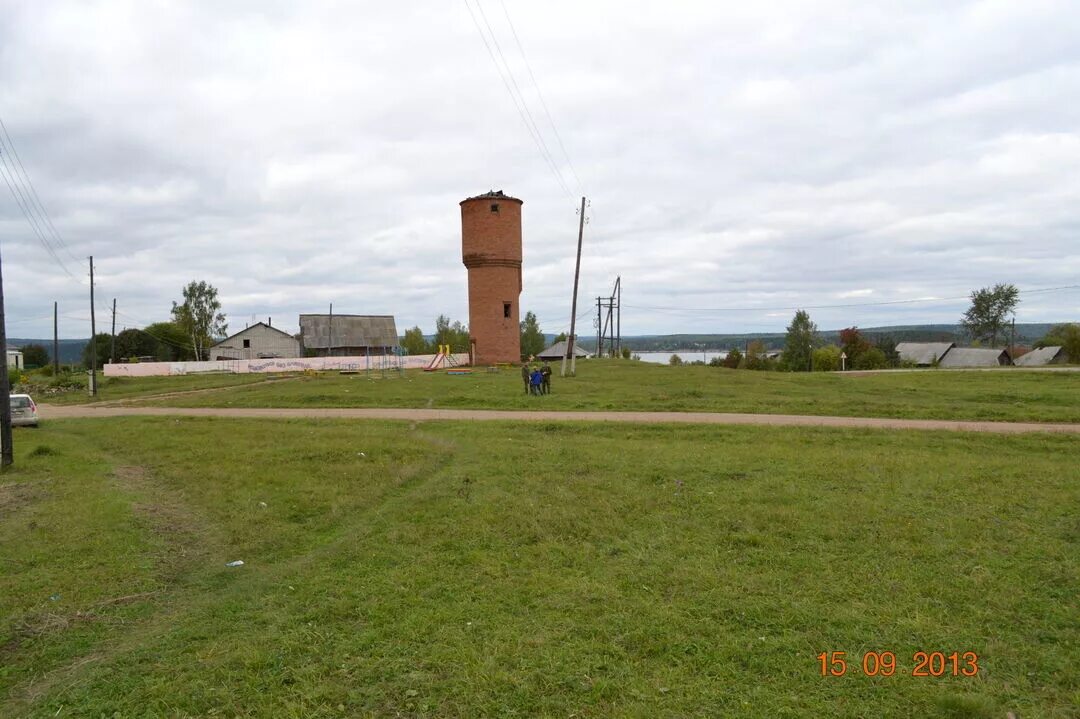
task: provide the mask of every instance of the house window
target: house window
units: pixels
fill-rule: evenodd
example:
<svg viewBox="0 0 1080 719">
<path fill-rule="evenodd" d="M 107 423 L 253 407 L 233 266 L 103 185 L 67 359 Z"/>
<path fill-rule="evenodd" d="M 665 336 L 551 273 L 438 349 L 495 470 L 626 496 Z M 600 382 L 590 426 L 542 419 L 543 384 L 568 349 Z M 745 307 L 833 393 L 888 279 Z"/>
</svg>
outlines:
<svg viewBox="0 0 1080 719">
<path fill-rule="evenodd" d="M 499 211 L 499 207 L 498 203 L 491 203 L 490 207 L 490 211 L 493 213 L 498 213 Z"/>
<path fill-rule="evenodd" d="M 504 318 L 511 318 L 511 302 L 504 302 L 503 305 Z"/>
<path fill-rule="evenodd" d="M 244 339 L 243 342 L 243 348 L 247 349 L 250 348 L 250 339 Z"/>
</svg>

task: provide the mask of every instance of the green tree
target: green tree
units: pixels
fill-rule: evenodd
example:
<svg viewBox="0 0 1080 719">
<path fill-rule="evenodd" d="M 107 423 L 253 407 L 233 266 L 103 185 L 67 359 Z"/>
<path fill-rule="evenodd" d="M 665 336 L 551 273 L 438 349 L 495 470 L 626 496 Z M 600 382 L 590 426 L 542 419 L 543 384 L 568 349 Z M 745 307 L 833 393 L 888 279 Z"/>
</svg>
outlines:
<svg viewBox="0 0 1080 719">
<path fill-rule="evenodd" d="M 726 355 L 721 364 L 725 367 L 733 369 L 738 368 L 740 363 L 742 360 L 742 354 L 737 347 L 733 347 Z"/>
<path fill-rule="evenodd" d="M 470 340 L 467 326 L 458 321 L 451 322 L 448 316 L 439 315 L 436 320 L 436 332 L 435 345 L 450 345 L 452 353 L 466 353 L 470 351 Z"/>
<path fill-rule="evenodd" d="M 1047 335 L 1034 344 L 1038 348 L 1056 346 L 1062 346 L 1070 363 L 1080 363 L 1080 324 L 1072 323 L 1066 323 L 1053 326 Z"/>
<path fill-rule="evenodd" d="M 158 322 L 147 326 L 140 331 L 154 341 L 154 349 L 150 353 L 159 361 L 185 361 L 194 359 L 194 351 L 183 329 L 173 322 Z"/>
<path fill-rule="evenodd" d="M 531 312 L 527 312 L 524 319 L 520 324 L 520 346 L 522 359 L 528 359 L 535 356 L 545 349 L 545 342 L 544 337 L 535 314 Z"/>
<path fill-rule="evenodd" d="M 880 347 L 872 347 L 858 356 L 854 364 L 854 369 L 859 370 L 867 370 L 884 369 L 889 366 L 886 354 Z"/>
<path fill-rule="evenodd" d="M 751 370 L 764 370 L 768 368 L 768 364 L 765 354 L 766 350 L 763 342 L 759 340 L 754 340 L 748 343 L 745 354 L 740 365 L 740 368 Z"/>
<path fill-rule="evenodd" d="M 792 371 L 806 371 L 810 369 L 811 354 L 813 349 L 819 342 L 816 324 L 811 321 L 808 312 L 799 309 L 788 327 L 785 342 L 785 346 L 782 357 L 782 364 L 785 369 Z"/>
<path fill-rule="evenodd" d="M 674 366 L 679 366 L 685 364 L 681 357 L 677 354 L 672 354 L 669 359 L 669 365 Z"/>
<path fill-rule="evenodd" d="M 569 338 L 568 337 L 567 333 L 563 332 L 555 336 L 554 340 L 552 344 L 565 341 Z"/>
<path fill-rule="evenodd" d="M 1019 302 L 1019 291 L 1015 285 L 1000 283 L 992 287 L 971 291 L 971 306 L 964 314 L 961 320 L 961 324 L 972 339 L 988 342 L 991 347 L 997 347 L 999 335 L 1004 338 L 1007 319 L 1014 311 Z"/>
<path fill-rule="evenodd" d="M 23 354 L 23 360 L 25 368 L 35 368 L 48 366 L 50 362 L 50 357 L 48 352 L 44 346 L 35 343 L 31 343 L 20 347 Z"/>
<path fill-rule="evenodd" d="M 122 361 L 127 358 L 139 357 L 156 356 L 158 341 L 141 329 L 128 328 L 116 335 L 116 352 L 118 360 Z"/>
<path fill-rule="evenodd" d="M 96 348 L 96 367 L 100 370 L 109 359 L 112 339 L 111 334 L 107 333 L 98 333 L 92 341 L 88 341 L 83 350 L 82 355 L 82 362 L 85 368 L 90 369 L 93 355 L 91 354 L 94 348 Z"/>
<path fill-rule="evenodd" d="M 813 351 L 813 367 L 814 371 L 839 371 L 841 368 L 841 358 L 842 348 L 836 345 L 828 345 L 814 350 Z"/>
<path fill-rule="evenodd" d="M 204 281 L 197 282 L 193 281 L 182 289 L 184 302 L 180 304 L 173 302 L 171 313 L 175 323 L 183 330 L 185 335 L 190 341 L 195 359 L 199 360 L 204 358 L 206 349 L 211 345 L 213 339 L 225 336 L 227 329 L 224 314 L 220 312 L 221 304 L 218 300 L 218 290 Z"/>
<path fill-rule="evenodd" d="M 401 340 L 401 346 L 409 355 L 421 355 L 432 354 L 432 349 L 431 345 L 425 338 L 422 331 L 417 325 L 412 328 L 407 330 Z"/>
<path fill-rule="evenodd" d="M 626 359 L 627 360 L 631 359 L 632 353 L 629 347 L 621 347 L 621 355 L 622 359 Z"/>
<path fill-rule="evenodd" d="M 884 335 L 877 338 L 874 345 L 881 350 L 886 360 L 886 367 L 900 367 L 900 356 L 898 350 L 896 349 L 897 343 L 893 337 L 888 335 Z"/>
</svg>

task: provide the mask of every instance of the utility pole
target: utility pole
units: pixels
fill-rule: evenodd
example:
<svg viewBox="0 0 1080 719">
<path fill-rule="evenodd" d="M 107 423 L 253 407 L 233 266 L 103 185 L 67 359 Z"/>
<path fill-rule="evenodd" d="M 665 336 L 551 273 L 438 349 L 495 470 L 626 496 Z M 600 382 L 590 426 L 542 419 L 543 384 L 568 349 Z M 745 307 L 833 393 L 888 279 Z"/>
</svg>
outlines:
<svg viewBox="0 0 1080 719">
<path fill-rule="evenodd" d="M 596 357 L 599 358 L 602 356 L 602 324 L 601 297 L 597 297 L 597 344 Z"/>
<path fill-rule="evenodd" d="M 53 352 L 53 363 L 54 377 L 59 376 L 59 359 L 58 336 L 58 303 L 54 300 L 54 329 Z"/>
<path fill-rule="evenodd" d="M 330 302 L 329 311 L 328 348 L 328 356 L 333 356 L 333 304 Z"/>
<path fill-rule="evenodd" d="M 10 391 L 7 356 L 6 333 L 6 323 L 4 311 L 2 275 L 0 270 L 0 351 L 4 355 L 0 365 L 0 470 L 4 470 L 13 464 L 13 448 L 11 422 Z"/>
<path fill-rule="evenodd" d="M 116 356 L 115 352 L 116 338 L 115 326 L 116 322 L 116 298 L 114 297 L 112 305 L 111 343 L 110 346 L 110 362 L 116 364 Z"/>
<path fill-rule="evenodd" d="M 90 396 L 97 396 L 96 377 L 96 323 L 94 303 L 94 296 L 93 259 L 91 255 L 89 258 L 90 272 L 90 291 L 91 313 L 91 332 L 90 347 L 91 366 L 90 375 Z"/>
<path fill-rule="evenodd" d="M 620 358 L 622 357 L 621 348 L 621 276 L 617 276 L 616 285 L 616 353 Z"/>
<path fill-rule="evenodd" d="M 560 376 L 565 376 L 567 355 L 570 359 L 570 375 L 575 377 L 576 367 L 576 354 L 575 347 L 576 337 L 575 333 L 576 319 L 576 312 L 580 267 L 586 199 L 583 195 L 581 202 L 581 206 L 579 214 L 579 228 L 575 269 L 572 302 L 572 307 L 569 337 L 567 343 L 567 351 L 563 358 Z"/>
</svg>

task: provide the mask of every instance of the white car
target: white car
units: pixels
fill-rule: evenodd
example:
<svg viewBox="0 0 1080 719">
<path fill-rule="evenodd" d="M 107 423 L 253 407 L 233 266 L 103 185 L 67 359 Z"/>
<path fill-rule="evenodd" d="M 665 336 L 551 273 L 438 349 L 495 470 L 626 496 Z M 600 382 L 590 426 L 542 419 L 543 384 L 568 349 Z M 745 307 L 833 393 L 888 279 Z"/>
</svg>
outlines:
<svg viewBox="0 0 1080 719">
<path fill-rule="evenodd" d="M 26 394 L 12 394 L 10 397 L 10 406 L 13 426 L 38 426 L 38 419 L 36 405 L 30 396 Z"/>
</svg>

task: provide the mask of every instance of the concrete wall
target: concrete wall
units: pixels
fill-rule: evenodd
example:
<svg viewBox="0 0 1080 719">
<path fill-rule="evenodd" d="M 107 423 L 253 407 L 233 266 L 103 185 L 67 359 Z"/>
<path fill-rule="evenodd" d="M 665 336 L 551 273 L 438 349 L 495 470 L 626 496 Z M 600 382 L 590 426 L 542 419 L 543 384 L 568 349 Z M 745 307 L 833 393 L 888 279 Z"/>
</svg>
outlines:
<svg viewBox="0 0 1080 719">
<path fill-rule="evenodd" d="M 474 351 L 473 361 L 476 365 L 520 361 L 520 314 L 519 297 L 522 290 L 522 267 L 521 200 L 505 196 L 483 195 L 461 201 L 462 227 L 462 262 L 468 269 L 469 329 Z M 504 303 L 509 303 L 509 313 L 505 312 Z"/>
<path fill-rule="evenodd" d="M 299 340 L 262 323 L 258 323 L 229 338 L 225 341 L 210 348 L 209 356 L 212 361 L 224 356 L 230 359 L 257 359 L 260 355 L 276 355 L 283 358 L 296 358 L 301 356 Z M 249 340 L 250 347 L 244 348 L 244 340 Z"/>
<path fill-rule="evenodd" d="M 429 364 L 436 355 L 411 355 L 398 358 L 392 356 L 382 357 L 332 357 L 310 358 L 233 360 L 194 362 L 155 362 L 106 364 L 103 369 L 105 377 L 137 377 L 183 375 L 215 372 L 244 374 L 249 373 L 269 373 L 311 371 L 379 371 L 384 367 L 395 366 L 399 359 L 406 369 L 423 369 Z M 467 365 L 469 359 L 466 354 L 454 354 L 453 359 L 459 365 Z"/>
</svg>

